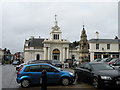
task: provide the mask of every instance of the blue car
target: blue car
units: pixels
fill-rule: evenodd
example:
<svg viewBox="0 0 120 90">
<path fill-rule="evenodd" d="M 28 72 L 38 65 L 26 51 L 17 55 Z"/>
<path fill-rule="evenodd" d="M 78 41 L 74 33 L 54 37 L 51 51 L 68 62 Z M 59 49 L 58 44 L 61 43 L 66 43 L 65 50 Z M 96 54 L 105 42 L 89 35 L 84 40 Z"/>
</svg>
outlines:
<svg viewBox="0 0 120 90">
<path fill-rule="evenodd" d="M 21 83 L 21 86 L 25 88 L 30 86 L 32 84 L 41 84 L 42 78 L 42 71 L 45 70 L 47 71 L 47 83 L 59 83 L 66 86 L 67 85 L 71 84 L 75 82 L 75 77 L 74 73 L 67 71 L 63 71 L 59 69 L 58 68 L 53 66 L 49 64 L 45 64 L 41 63 L 39 64 L 32 64 L 26 65 L 21 68 L 17 74 L 17 83 Z"/>
</svg>

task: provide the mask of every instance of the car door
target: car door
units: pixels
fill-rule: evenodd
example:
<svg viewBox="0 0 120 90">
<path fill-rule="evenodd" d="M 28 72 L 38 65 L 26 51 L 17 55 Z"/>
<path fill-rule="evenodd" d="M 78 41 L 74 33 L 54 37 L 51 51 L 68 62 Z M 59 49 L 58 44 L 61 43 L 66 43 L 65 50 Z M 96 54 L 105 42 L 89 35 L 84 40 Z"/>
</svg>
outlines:
<svg viewBox="0 0 120 90">
<path fill-rule="evenodd" d="M 60 72 L 55 68 L 51 66 L 47 65 L 42 65 L 42 69 L 47 71 L 47 83 L 58 83 L 59 81 L 60 76 Z"/>
<path fill-rule="evenodd" d="M 83 76 L 85 82 L 86 80 L 87 82 L 92 80 L 93 76 L 92 70 L 91 66 L 87 63 L 86 65 L 85 63 L 83 74 L 84 78 Z"/>
<path fill-rule="evenodd" d="M 34 84 L 40 84 L 41 80 L 41 74 L 40 69 L 40 65 L 34 65 L 30 66 L 29 72 L 28 72 L 31 79 L 31 83 Z"/>
</svg>

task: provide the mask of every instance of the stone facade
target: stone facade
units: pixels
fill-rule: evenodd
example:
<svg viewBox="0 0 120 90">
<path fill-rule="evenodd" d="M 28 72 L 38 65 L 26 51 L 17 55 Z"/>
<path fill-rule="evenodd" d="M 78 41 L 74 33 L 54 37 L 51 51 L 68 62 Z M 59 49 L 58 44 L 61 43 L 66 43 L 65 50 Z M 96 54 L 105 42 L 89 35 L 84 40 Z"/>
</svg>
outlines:
<svg viewBox="0 0 120 90">
<path fill-rule="evenodd" d="M 89 48 L 90 55 L 90 59 L 91 61 L 97 58 L 101 58 L 114 57 L 119 57 L 120 59 L 120 39 L 93 39 L 89 40 L 89 42 L 90 50 Z"/>
<path fill-rule="evenodd" d="M 52 27 L 52 31 L 50 33 L 50 38 L 46 39 L 42 38 L 35 38 L 32 36 L 29 40 L 25 40 L 24 49 L 24 54 L 25 58 L 24 56 L 25 60 L 24 58 L 25 61 L 34 60 L 60 60 L 62 62 L 64 62 L 65 59 L 68 59 L 74 57 L 74 59 L 79 59 L 79 48 L 74 47 L 70 48 L 70 44 L 71 44 L 68 40 L 64 39 L 62 39 L 62 33 L 59 26 L 58 27 L 58 23 L 56 19 L 56 15 L 55 18 L 54 26 Z"/>
</svg>

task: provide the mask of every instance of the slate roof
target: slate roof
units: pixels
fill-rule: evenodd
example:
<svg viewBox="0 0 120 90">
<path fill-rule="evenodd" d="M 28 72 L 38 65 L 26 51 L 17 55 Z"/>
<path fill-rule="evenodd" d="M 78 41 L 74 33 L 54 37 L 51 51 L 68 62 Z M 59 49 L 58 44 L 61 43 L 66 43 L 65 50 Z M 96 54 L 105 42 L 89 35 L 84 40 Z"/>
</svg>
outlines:
<svg viewBox="0 0 120 90">
<path fill-rule="evenodd" d="M 91 39 L 90 38 L 89 43 L 118 43 L 119 42 L 120 44 L 120 39 Z"/>
<path fill-rule="evenodd" d="M 33 47 L 43 47 L 43 43 L 41 43 L 45 40 L 44 39 L 38 38 L 31 38 L 33 39 L 29 39 L 28 44 L 28 46 Z"/>
</svg>

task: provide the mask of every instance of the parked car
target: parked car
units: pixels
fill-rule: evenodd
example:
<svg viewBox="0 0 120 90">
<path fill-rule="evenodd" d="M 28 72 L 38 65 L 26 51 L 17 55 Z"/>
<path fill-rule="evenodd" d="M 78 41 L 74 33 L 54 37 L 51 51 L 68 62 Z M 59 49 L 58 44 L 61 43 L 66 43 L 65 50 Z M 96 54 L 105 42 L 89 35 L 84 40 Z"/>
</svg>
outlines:
<svg viewBox="0 0 120 90">
<path fill-rule="evenodd" d="M 100 88 L 106 86 L 104 87 L 109 86 L 119 86 L 120 84 L 120 73 L 116 70 L 115 70 L 107 64 L 102 62 L 86 62 L 82 64 L 77 68 L 75 70 L 75 74 L 77 79 L 83 81 L 91 83 L 94 87 L 95 88 Z"/>
<path fill-rule="evenodd" d="M 119 60 L 118 58 L 116 58 L 112 59 L 109 63 L 108 61 L 109 66 L 111 64 L 113 64 Z"/>
<path fill-rule="evenodd" d="M 20 61 L 16 60 L 14 61 L 13 61 L 12 65 L 19 65 L 20 63 Z"/>
<path fill-rule="evenodd" d="M 120 71 L 120 60 L 116 62 L 110 65 L 112 66 L 112 67 L 117 70 Z"/>
<path fill-rule="evenodd" d="M 27 64 L 31 64 L 40 63 L 44 63 L 53 64 L 51 62 L 53 61 L 51 60 L 30 60 L 32 61 L 28 61 Z"/>
<path fill-rule="evenodd" d="M 16 66 L 16 71 L 19 71 L 20 69 L 21 68 L 25 65 L 27 65 L 27 63 L 23 63 L 21 64 Z"/>
<path fill-rule="evenodd" d="M 47 71 L 47 83 L 61 83 L 63 85 L 68 85 L 74 83 L 75 79 L 75 77 L 74 73 L 67 71 L 63 71 L 54 66 L 49 64 L 40 63 L 38 64 L 30 64 L 23 66 L 17 74 L 17 79 L 16 77 L 17 83 L 21 83 L 21 86 L 25 88 L 30 86 L 32 84 L 41 84 L 42 76 L 42 71 L 45 70 Z"/>
<path fill-rule="evenodd" d="M 58 60 L 52 60 L 51 63 L 52 65 L 58 67 L 62 68 L 62 63 Z"/>
<path fill-rule="evenodd" d="M 69 68 L 74 67 L 73 62 L 74 64 L 75 59 L 65 59 L 64 63 L 68 63 L 69 64 Z"/>
<path fill-rule="evenodd" d="M 101 58 L 98 58 L 92 61 L 93 62 L 98 62 L 102 60 Z"/>
<path fill-rule="evenodd" d="M 103 62 L 108 63 L 109 62 L 113 59 L 115 58 L 104 58 L 100 61 Z"/>
</svg>

